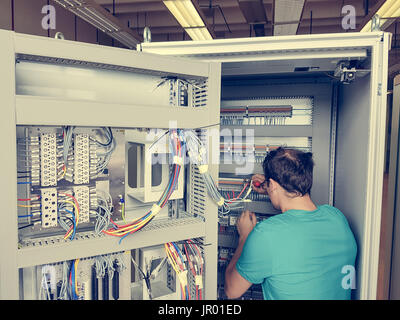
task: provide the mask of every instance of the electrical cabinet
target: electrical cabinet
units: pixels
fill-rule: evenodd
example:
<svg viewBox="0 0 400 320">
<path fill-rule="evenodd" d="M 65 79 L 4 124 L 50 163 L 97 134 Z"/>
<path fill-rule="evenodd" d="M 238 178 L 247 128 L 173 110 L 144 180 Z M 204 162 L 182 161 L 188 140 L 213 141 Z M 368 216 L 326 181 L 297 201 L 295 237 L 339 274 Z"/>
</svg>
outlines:
<svg viewBox="0 0 400 320">
<path fill-rule="evenodd" d="M 389 34 L 381 32 L 268 37 L 189 42 L 142 43 L 138 47 L 138 51 L 190 59 L 194 61 L 221 62 L 220 145 L 219 186 L 224 196 L 234 198 L 242 189 L 248 178 L 254 173 L 262 173 L 262 161 L 266 151 L 281 145 L 312 151 L 315 164 L 313 186 L 310 195 L 317 204 L 331 204 L 341 210 L 347 218 L 357 241 L 358 246 L 355 298 L 364 299 L 375 299 L 377 286 L 384 158 L 388 50 L 390 50 Z M 219 217 L 218 252 L 218 298 L 224 298 L 223 282 L 224 270 L 236 246 L 237 236 L 234 225 L 240 211 L 246 208 L 256 213 L 259 221 L 277 213 L 266 197 L 250 194 L 243 206 Z M 243 298 L 260 299 L 260 289 L 253 285 Z"/>
<path fill-rule="evenodd" d="M 315 164 L 312 197 L 317 204 L 329 203 L 339 208 L 347 217 L 358 244 L 356 298 L 372 299 L 376 298 L 386 113 L 386 82 L 389 33 L 315 35 L 194 42 L 144 43 L 135 51 L 18 34 L 1 30 L 0 37 L 4 48 L 0 51 L 2 109 L 1 126 L 5 153 L 2 157 L 1 199 L 3 204 L 0 246 L 0 299 L 135 299 L 224 298 L 224 270 L 236 245 L 235 221 L 243 208 L 256 212 L 259 221 L 278 213 L 266 197 L 253 193 L 248 180 L 253 173 L 262 173 L 262 162 L 265 152 L 280 145 L 313 151 Z M 180 142 L 190 146 L 185 132 L 193 132 L 192 141 L 202 145 L 197 156 L 184 161 Z M 244 295 L 244 299 L 262 299 L 260 287 L 254 286 Z M 184 268 L 184 257 L 192 257 L 198 263 L 196 268 Z M 207 153 L 208 163 L 201 162 L 203 153 Z M 66 276 L 74 280 L 66 283 Z"/>
<path fill-rule="evenodd" d="M 208 195 L 197 166 L 185 158 L 183 133 L 187 130 L 199 139 L 206 139 L 210 126 L 219 122 L 220 64 L 199 62 L 95 45 L 25 35 L 0 30 L 0 39 L 3 45 L 0 55 L 2 111 L 0 129 L 5 142 L 2 160 L 1 199 L 3 205 L 1 230 L 0 299 L 149 299 L 153 297 L 216 299 L 217 239 L 217 206 Z M 220 143 L 216 140 L 206 141 L 203 146 L 208 154 Z M 210 177 L 217 178 L 217 164 L 210 162 L 207 168 Z"/>
</svg>

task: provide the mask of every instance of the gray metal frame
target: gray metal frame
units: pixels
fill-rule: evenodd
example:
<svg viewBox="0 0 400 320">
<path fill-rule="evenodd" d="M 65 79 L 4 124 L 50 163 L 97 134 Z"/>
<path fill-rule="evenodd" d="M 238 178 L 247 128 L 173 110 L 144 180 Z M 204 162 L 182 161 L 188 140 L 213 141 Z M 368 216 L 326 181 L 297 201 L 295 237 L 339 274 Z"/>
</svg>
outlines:
<svg viewBox="0 0 400 320">
<path fill-rule="evenodd" d="M 204 298 L 209 299 L 216 299 L 216 287 L 217 253 L 217 207 L 205 193 L 206 211 L 205 219 L 190 217 L 165 222 L 152 223 L 119 245 L 118 239 L 111 237 L 94 237 L 92 233 L 83 233 L 78 236 L 79 240 L 68 242 L 57 239 L 39 239 L 30 246 L 18 248 L 16 136 L 16 125 L 41 125 L 110 126 L 124 128 L 169 128 L 169 119 L 176 121 L 178 128 L 194 128 L 213 125 L 219 122 L 220 63 L 197 62 L 181 59 L 164 57 L 127 50 L 19 34 L 0 30 L 0 40 L 3 45 L 0 55 L 0 67 L 2 71 L 0 91 L 3 105 L 0 119 L 1 123 L 0 130 L 2 136 L 5 153 L 0 162 L 3 173 L 1 181 L 1 201 L 3 205 L 1 215 L 0 256 L 0 299 L 18 299 L 22 292 L 20 284 L 20 268 L 103 254 L 153 245 L 168 242 L 200 237 L 209 245 L 204 248 L 205 267 L 206 277 Z M 167 107 L 131 105 L 117 105 L 98 102 L 78 101 L 71 102 L 60 99 L 16 95 L 15 60 L 17 55 L 23 54 L 38 57 L 45 60 L 62 63 L 80 62 L 84 65 L 109 67 L 130 72 L 144 72 L 161 75 L 177 75 L 185 78 L 209 80 L 209 93 L 207 106 L 196 109 L 187 109 L 180 107 Z M 217 165 L 210 165 L 209 169 L 214 179 L 217 179 Z M 70 113 L 60 122 L 60 112 L 68 107 Z M 93 110 L 99 111 L 97 119 L 93 117 Z M 215 142 L 210 140 L 210 151 Z M 73 116 L 74 112 L 80 116 Z"/>
<path fill-rule="evenodd" d="M 400 109 L 400 75 L 397 75 L 394 80 L 393 92 L 391 138 L 390 136 L 390 162 L 389 166 L 387 210 L 388 214 L 388 218 L 392 220 L 387 224 L 389 228 L 392 227 L 393 232 L 389 238 L 394 242 L 391 245 L 390 283 L 389 290 L 389 298 L 393 300 L 400 300 L 400 216 L 399 212 L 400 204 L 400 154 L 399 142 Z M 392 230 L 388 230 L 389 233 Z"/>
</svg>

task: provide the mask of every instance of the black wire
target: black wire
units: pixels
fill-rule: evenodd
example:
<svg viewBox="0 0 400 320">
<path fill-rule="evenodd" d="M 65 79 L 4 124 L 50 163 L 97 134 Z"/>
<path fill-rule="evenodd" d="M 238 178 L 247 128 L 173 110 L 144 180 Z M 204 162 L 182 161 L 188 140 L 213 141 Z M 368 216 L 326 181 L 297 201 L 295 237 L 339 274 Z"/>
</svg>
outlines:
<svg viewBox="0 0 400 320">
<path fill-rule="evenodd" d="M 30 171 L 17 171 L 17 173 L 23 174 L 27 174 L 32 172 Z"/>
<path fill-rule="evenodd" d="M 35 225 L 32 223 L 27 225 L 19 227 L 18 228 L 19 230 L 25 228 Z"/>
<path fill-rule="evenodd" d="M 16 178 L 21 179 L 30 178 L 30 176 L 19 176 Z"/>
<path fill-rule="evenodd" d="M 97 140 L 93 139 L 90 140 L 94 141 L 98 144 L 104 147 L 109 147 L 112 142 L 114 138 L 113 139 L 113 135 L 111 127 L 106 127 L 106 130 L 108 130 L 110 135 L 110 138 L 108 142 L 107 143 L 103 143 Z"/>
</svg>

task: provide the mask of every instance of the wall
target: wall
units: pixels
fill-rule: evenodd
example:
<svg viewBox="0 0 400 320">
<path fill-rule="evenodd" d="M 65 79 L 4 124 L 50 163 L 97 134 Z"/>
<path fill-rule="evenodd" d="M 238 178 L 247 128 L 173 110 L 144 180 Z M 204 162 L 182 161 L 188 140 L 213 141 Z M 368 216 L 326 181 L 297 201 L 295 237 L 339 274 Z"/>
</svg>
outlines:
<svg viewBox="0 0 400 320">
<path fill-rule="evenodd" d="M 62 32 L 67 40 L 72 40 L 82 42 L 112 46 L 125 47 L 117 42 L 82 19 L 76 16 L 53 1 L 49 0 L 0 0 L 0 29 L 13 30 L 20 33 L 49 37 L 53 37 L 58 32 Z M 46 30 L 42 28 L 42 20 L 45 15 L 41 13 L 43 6 L 48 4 L 53 5 L 56 10 L 56 30 Z"/>
</svg>

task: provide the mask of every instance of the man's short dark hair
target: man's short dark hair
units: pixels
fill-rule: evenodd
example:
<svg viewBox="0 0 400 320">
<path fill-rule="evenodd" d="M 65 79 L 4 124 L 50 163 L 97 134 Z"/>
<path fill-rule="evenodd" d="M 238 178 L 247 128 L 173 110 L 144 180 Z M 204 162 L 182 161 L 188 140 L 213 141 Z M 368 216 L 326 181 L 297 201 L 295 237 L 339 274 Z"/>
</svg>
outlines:
<svg viewBox="0 0 400 320">
<path fill-rule="evenodd" d="M 272 179 L 281 185 L 287 192 L 292 193 L 299 194 L 302 196 L 309 194 L 312 186 L 313 176 L 313 168 L 314 164 L 311 152 L 303 152 L 299 150 L 282 148 L 284 147 L 279 147 L 278 149 L 268 152 L 263 163 L 264 174 L 268 185 L 269 183 L 269 179 Z"/>
</svg>

